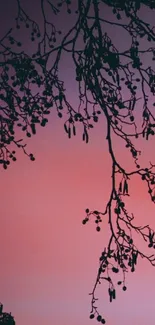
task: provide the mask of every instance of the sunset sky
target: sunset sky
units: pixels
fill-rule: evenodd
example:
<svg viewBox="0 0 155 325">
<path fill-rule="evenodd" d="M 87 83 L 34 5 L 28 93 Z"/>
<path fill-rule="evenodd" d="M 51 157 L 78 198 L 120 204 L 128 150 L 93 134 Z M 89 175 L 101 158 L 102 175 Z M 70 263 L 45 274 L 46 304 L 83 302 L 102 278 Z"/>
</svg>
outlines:
<svg viewBox="0 0 155 325">
<path fill-rule="evenodd" d="M 98 259 L 108 240 L 107 219 L 102 223 L 102 229 L 100 233 L 96 232 L 93 220 L 86 225 L 82 226 L 82 220 L 85 216 L 84 212 L 86 208 L 103 211 L 108 200 L 111 186 L 111 162 L 107 149 L 105 122 L 102 116 L 94 129 L 90 131 L 90 142 L 86 145 L 82 140 L 80 127 L 76 137 L 68 139 L 63 128 L 63 121 L 57 117 L 56 113 L 52 111 L 47 128 L 39 128 L 36 136 L 29 140 L 26 139 L 28 146 L 28 152 L 33 152 L 36 159 L 33 163 L 21 152 L 17 151 L 17 162 L 11 164 L 7 171 L 0 168 L 0 178 L 1 182 L 0 191 L 1 202 L 0 207 L 1 222 L 0 233 L 0 258 L 1 262 L 0 273 L 0 300 L 3 304 L 5 312 L 11 312 L 14 317 L 17 325 L 84 325 L 95 324 L 96 321 L 89 319 L 90 307 L 90 293 L 96 278 L 98 267 Z M 154 325 L 154 309 L 155 269 L 145 261 L 139 260 L 136 272 L 127 274 L 127 291 L 123 292 L 118 286 L 116 300 L 110 305 L 106 284 L 101 285 L 97 293 L 99 298 L 98 306 L 108 325 Z M 135 176 L 130 186 L 131 197 L 127 203 L 128 210 L 135 214 L 136 223 L 143 225 L 150 223 L 151 227 L 155 229 L 155 205 L 150 201 L 146 186 Z M 78 103 L 77 92 L 72 63 L 64 56 L 61 73 L 64 79 L 70 102 L 77 107 Z M 0 12 L 0 21 L 4 22 L 0 32 L 2 36 L 7 30 L 8 20 L 12 24 L 16 9 L 11 0 L 6 0 Z M 128 168 L 132 167 L 132 160 L 123 143 L 115 139 L 115 151 L 120 163 Z M 154 139 L 146 143 L 139 140 L 138 145 L 143 151 L 142 163 L 155 162 Z M 120 42 L 118 33 L 115 37 L 115 43 Z M 7 11 L 8 5 L 11 10 Z M 36 11 L 34 15 L 39 16 Z"/>
</svg>

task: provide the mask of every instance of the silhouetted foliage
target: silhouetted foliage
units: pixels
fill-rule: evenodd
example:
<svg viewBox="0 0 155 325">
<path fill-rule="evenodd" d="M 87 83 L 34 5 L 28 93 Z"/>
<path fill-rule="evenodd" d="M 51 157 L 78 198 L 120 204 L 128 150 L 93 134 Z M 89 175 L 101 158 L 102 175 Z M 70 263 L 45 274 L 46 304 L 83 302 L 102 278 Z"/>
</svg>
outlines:
<svg viewBox="0 0 155 325">
<path fill-rule="evenodd" d="M 40 0 L 40 7 L 44 24 L 43 29 L 26 13 L 19 0 L 15 0 L 17 4 L 16 30 L 24 26 L 30 31 L 31 41 L 36 44 L 36 50 L 31 56 L 21 50 L 23 43 L 14 37 L 14 29 L 10 29 L 1 41 L 0 64 L 1 68 L 0 87 L 1 110 L 0 119 L 1 124 L 0 131 L 0 162 L 6 170 L 11 160 L 16 161 L 15 151 L 9 150 L 11 143 L 22 149 L 34 161 L 34 155 L 27 153 L 22 139 L 16 139 L 16 127 L 20 128 L 29 137 L 36 133 L 37 125 L 46 126 L 48 121 L 47 116 L 55 108 L 59 117 L 63 118 L 63 112 L 68 112 L 68 118 L 64 125 L 64 129 L 69 139 L 76 134 L 76 124 L 80 122 L 83 127 L 82 139 L 88 144 L 89 138 L 89 130 L 94 127 L 102 114 L 106 122 L 107 132 L 106 138 L 112 163 L 111 167 L 112 175 L 111 193 L 104 211 L 90 211 L 86 208 L 86 216 L 82 223 L 86 224 L 91 217 L 95 218 L 96 230 L 100 233 L 102 217 L 107 218 L 111 232 L 108 244 L 101 254 L 97 278 L 91 293 L 91 306 L 90 319 L 94 318 L 104 324 L 106 320 L 98 313 L 95 294 L 97 286 L 104 280 L 108 283 L 108 295 L 111 302 L 117 297 L 112 275 L 121 272 L 123 278 L 117 283 L 126 292 L 126 274 L 128 270 L 135 271 L 138 259 L 141 257 L 147 259 L 154 267 L 155 263 L 155 254 L 145 255 L 136 245 L 133 238 L 134 231 L 140 235 L 150 248 L 155 248 L 155 242 L 154 231 L 148 226 L 134 226 L 134 215 L 129 213 L 126 207 L 125 198 L 129 196 L 129 189 L 131 177 L 137 175 L 145 182 L 148 188 L 148 193 L 153 203 L 155 202 L 155 179 L 154 164 L 150 163 L 146 168 L 141 168 L 139 161 L 140 152 L 133 142 L 142 137 L 144 141 L 148 141 L 155 134 L 155 115 L 152 109 L 155 105 L 148 102 L 155 94 L 155 72 L 153 68 L 155 57 L 155 47 L 141 44 L 141 40 L 150 43 L 155 41 L 155 34 L 154 27 L 139 17 L 140 9 L 155 9 L 155 2 L 150 0 L 143 1 L 117 0 L 79 0 L 75 2 L 67 0 L 54 1 L 50 0 Z M 77 109 L 70 104 L 65 94 L 64 82 L 59 78 L 59 67 L 63 53 L 67 53 L 74 63 L 76 78 L 79 88 L 79 105 Z M 119 162 L 114 152 L 113 135 L 117 135 L 123 141 L 126 148 L 130 153 L 135 165 L 132 171 L 127 172 Z M 114 40 L 110 38 L 104 27 L 110 25 L 124 31 L 130 36 L 131 42 L 126 50 L 120 52 Z M 58 15 L 64 12 L 75 15 L 75 23 L 69 31 L 59 31 L 52 21 L 52 15 Z M 137 102 L 141 99 L 142 103 L 141 128 L 137 124 L 135 114 Z M 143 64 L 143 59 L 146 55 L 152 56 L 152 64 L 148 66 Z M 104 14 L 106 6 L 110 8 L 113 19 L 106 18 Z M 47 14 L 51 9 L 51 21 L 47 19 Z M 54 61 L 49 68 L 48 63 L 52 56 Z M 138 92 L 142 93 L 140 98 L 136 97 Z"/>
<path fill-rule="evenodd" d="M 0 324 L 3 325 L 15 325 L 15 322 L 13 316 L 12 316 L 10 312 L 10 314 L 3 312 L 3 306 L 0 302 Z"/>
</svg>

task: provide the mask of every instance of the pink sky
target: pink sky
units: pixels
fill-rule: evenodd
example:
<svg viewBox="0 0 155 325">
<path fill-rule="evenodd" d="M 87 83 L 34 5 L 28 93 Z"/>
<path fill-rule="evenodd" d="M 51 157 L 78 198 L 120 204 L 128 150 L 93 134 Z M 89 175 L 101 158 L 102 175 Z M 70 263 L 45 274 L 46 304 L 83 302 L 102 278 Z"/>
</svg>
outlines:
<svg viewBox="0 0 155 325">
<path fill-rule="evenodd" d="M 78 137 L 68 141 L 60 124 L 55 120 L 54 128 L 49 124 L 46 130 L 40 130 L 38 136 L 34 137 L 29 144 L 29 149 L 36 155 L 36 160 L 33 164 L 23 155 L 19 153 L 17 162 L 11 165 L 7 171 L 0 169 L 1 185 L 0 193 L 1 197 L 1 269 L 0 285 L 1 289 L 1 299 L 7 311 L 11 311 L 15 317 L 17 324 L 24 325 L 28 323 L 41 325 L 45 323 L 59 325 L 74 324 L 89 325 L 92 320 L 89 320 L 90 302 L 88 294 L 91 290 L 97 272 L 98 258 L 106 242 L 107 237 L 106 232 L 96 233 L 93 222 L 84 227 L 81 222 L 86 207 L 102 210 L 108 197 L 109 183 L 108 171 L 110 162 L 103 141 L 100 142 L 100 149 L 97 143 L 102 134 L 101 125 L 93 131 L 90 144 L 86 145 Z M 125 293 L 118 289 L 116 302 L 109 304 L 106 285 L 102 286 L 99 292 L 100 301 L 99 302 L 100 310 L 107 320 L 107 324 L 153 324 L 154 320 L 153 312 L 154 282 L 154 269 L 144 262 L 140 262 L 134 275 L 129 274 L 127 280 L 129 290 Z M 148 222 L 148 217 L 154 227 L 154 207 L 145 194 L 139 182 L 134 182 L 134 188 L 139 194 L 129 207 L 131 211 L 136 212 L 138 220 L 142 223 Z M 149 215 L 145 216 L 148 208 Z"/>
<path fill-rule="evenodd" d="M 50 121 L 46 129 L 39 128 L 37 135 L 28 141 L 28 151 L 33 152 L 36 158 L 36 162 L 30 162 L 26 156 L 19 152 L 17 162 L 12 164 L 7 171 L 0 169 L 0 178 L 1 182 L 0 193 L 1 198 L 0 213 L 1 217 L 0 238 L 1 248 L 0 257 L 1 261 L 0 276 L 0 299 L 4 305 L 5 311 L 12 312 L 18 325 L 36 324 L 41 325 L 88 325 L 96 322 L 89 320 L 90 304 L 90 298 L 88 294 L 93 287 L 98 267 L 98 259 L 105 245 L 108 238 L 106 222 L 103 222 L 101 233 L 96 233 L 94 221 L 85 226 L 81 225 L 86 207 L 103 211 L 109 195 L 111 177 L 110 162 L 105 139 L 105 125 L 101 121 L 91 133 L 90 143 L 87 145 L 82 142 L 80 131 L 74 139 L 69 140 L 63 130 L 63 121 L 59 120 L 55 115 L 51 115 Z M 100 312 L 105 316 L 108 325 L 147 325 L 154 325 L 154 307 L 155 271 L 146 261 L 139 261 L 135 274 L 128 274 L 127 281 L 128 289 L 126 293 L 118 287 L 116 300 L 111 305 L 108 301 L 107 286 L 103 285 L 98 292 Z M 154 206 L 147 194 L 147 190 L 142 182 L 136 177 L 130 186 L 132 196 L 128 203 L 128 210 L 135 213 L 136 221 L 142 224 L 149 223 L 155 229 Z M 64 57 L 62 72 L 66 78 L 66 87 L 72 103 L 77 106 L 76 91 L 72 82 L 72 67 L 69 60 Z M 121 162 L 126 164 L 130 168 L 131 161 L 126 150 L 117 139 L 115 143 L 117 154 Z M 153 141 L 143 145 L 144 153 L 143 161 L 147 160 L 149 153 L 151 160 L 155 162 L 155 155 L 152 149 L 154 145 Z"/>
</svg>

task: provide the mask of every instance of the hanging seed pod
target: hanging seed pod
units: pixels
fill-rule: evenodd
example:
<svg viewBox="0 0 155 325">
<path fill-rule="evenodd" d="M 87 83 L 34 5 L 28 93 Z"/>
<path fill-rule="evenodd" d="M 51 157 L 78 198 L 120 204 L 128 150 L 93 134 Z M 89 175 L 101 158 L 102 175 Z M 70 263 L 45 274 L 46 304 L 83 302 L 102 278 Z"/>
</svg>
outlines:
<svg viewBox="0 0 155 325">
<path fill-rule="evenodd" d="M 71 128 L 69 126 L 68 131 L 68 138 L 71 138 Z"/>
<path fill-rule="evenodd" d="M 114 299 L 116 299 L 116 290 L 114 288 L 112 292 L 113 298 Z"/>
<path fill-rule="evenodd" d="M 119 187 L 119 192 L 122 192 L 122 182 L 120 182 Z"/>
<path fill-rule="evenodd" d="M 73 135 L 76 136 L 76 129 L 74 123 L 73 126 Z"/>
</svg>

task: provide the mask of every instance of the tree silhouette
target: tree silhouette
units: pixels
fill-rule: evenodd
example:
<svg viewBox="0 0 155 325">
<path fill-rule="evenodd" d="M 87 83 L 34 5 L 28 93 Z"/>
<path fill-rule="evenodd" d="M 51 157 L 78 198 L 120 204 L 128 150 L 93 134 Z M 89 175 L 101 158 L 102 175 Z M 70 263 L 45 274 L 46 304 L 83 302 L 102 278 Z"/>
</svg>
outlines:
<svg viewBox="0 0 155 325">
<path fill-rule="evenodd" d="M 137 227 L 134 223 L 134 215 L 127 211 L 125 199 L 129 194 L 129 184 L 133 175 L 140 177 L 146 184 L 150 198 L 155 204 L 155 166 L 151 161 L 149 166 L 142 168 L 139 163 L 141 151 L 136 148 L 136 140 L 143 138 L 143 141 L 149 141 L 155 132 L 155 116 L 153 112 L 155 103 L 150 104 L 149 100 L 155 95 L 155 73 L 153 69 L 155 58 L 155 47 L 151 46 L 155 39 L 154 26 L 141 18 L 141 9 L 154 10 L 155 4 L 153 0 L 134 1 L 126 0 L 78 0 L 76 4 L 69 0 L 62 0 L 58 2 L 50 0 L 39 0 L 43 23 L 43 28 L 28 15 L 19 0 L 15 0 L 17 7 L 16 28 L 11 28 L 0 41 L 1 46 L 0 59 L 1 72 L 0 87 L 1 112 L 0 117 L 0 162 L 6 170 L 11 160 L 16 161 L 15 150 L 10 149 L 14 145 L 24 151 L 33 162 L 34 158 L 33 154 L 28 154 L 22 139 L 17 138 L 16 131 L 18 126 L 28 137 L 36 133 L 37 125 L 46 126 L 48 121 L 47 116 L 55 108 L 60 119 L 67 113 L 68 117 L 64 124 L 64 129 L 69 139 L 76 134 L 76 126 L 79 122 L 83 127 L 82 139 L 88 144 L 89 138 L 89 130 L 94 127 L 102 114 L 105 120 L 107 129 L 106 139 L 111 160 L 111 173 L 112 179 L 110 196 L 104 211 L 91 211 L 87 208 L 83 224 L 87 223 L 91 217 L 95 218 L 96 230 L 100 232 L 103 215 L 107 217 L 111 233 L 107 246 L 103 251 L 99 259 L 100 263 L 96 280 L 91 294 L 91 306 L 90 319 L 95 318 L 104 325 L 105 320 L 98 312 L 95 294 L 97 286 L 104 280 L 109 284 L 108 292 L 111 303 L 116 297 L 116 290 L 112 277 L 113 273 L 122 272 L 122 280 L 117 283 L 122 286 L 122 290 L 126 291 L 126 274 L 128 270 L 135 271 L 138 259 L 141 257 L 147 259 L 154 267 L 155 263 L 155 254 L 146 255 L 136 246 L 132 234 L 137 233 L 147 244 L 151 248 L 155 248 L 155 241 L 154 232 L 149 225 Z M 71 57 L 74 64 L 79 93 L 79 105 L 76 110 L 70 103 L 65 93 L 65 82 L 59 78 L 61 61 L 64 53 Z M 124 142 L 127 151 L 128 149 L 134 162 L 134 168 L 128 172 L 120 163 L 115 154 L 113 139 L 114 134 Z M 124 51 L 120 51 L 115 43 L 105 30 L 104 26 L 113 26 L 125 32 L 130 38 L 130 43 Z M 30 38 L 37 48 L 31 55 L 22 50 L 22 42 L 15 37 L 14 30 L 26 27 L 30 32 Z M 52 15 L 57 16 L 57 22 L 59 15 L 66 12 L 70 15 L 76 15 L 72 28 L 66 31 L 59 31 L 52 21 Z M 141 126 L 137 124 L 135 111 L 139 100 L 141 100 L 142 109 L 139 113 L 139 118 L 142 122 Z M 142 59 L 147 56 L 152 57 L 151 65 L 144 64 Z M 111 19 L 107 18 L 104 14 L 106 7 L 111 8 Z M 46 17 L 51 10 L 51 21 Z M 52 56 L 53 61 L 49 68 L 48 63 Z"/>
<path fill-rule="evenodd" d="M 15 325 L 15 322 L 13 316 L 12 317 L 10 312 L 10 314 L 3 312 L 3 306 L 0 302 L 0 324 L 3 325 Z"/>
</svg>

